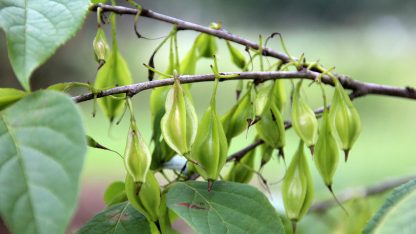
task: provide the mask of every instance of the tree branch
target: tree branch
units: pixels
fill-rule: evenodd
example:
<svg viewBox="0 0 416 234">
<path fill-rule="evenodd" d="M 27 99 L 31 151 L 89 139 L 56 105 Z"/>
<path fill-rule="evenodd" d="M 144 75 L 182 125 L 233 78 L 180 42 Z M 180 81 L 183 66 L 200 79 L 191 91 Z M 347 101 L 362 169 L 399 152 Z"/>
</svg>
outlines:
<svg viewBox="0 0 416 234">
<path fill-rule="evenodd" d="M 346 77 L 341 77 L 339 79 L 344 88 L 353 90 L 353 97 L 359 97 L 371 94 L 399 97 L 412 99 L 416 99 L 416 91 L 412 88 L 408 87 L 402 88 L 391 86 L 356 81 Z M 303 71 L 283 71 L 261 72 L 225 72 L 220 75 L 234 75 L 237 77 L 220 79 L 220 81 L 238 80 L 245 79 L 255 80 L 261 82 L 268 80 L 283 79 L 304 79 L 315 80 L 321 73 L 305 70 Z M 133 96 L 142 91 L 168 85 L 172 85 L 174 80 L 173 78 L 164 79 L 142 82 L 130 85 L 116 87 L 102 91 L 96 94 L 98 98 L 111 95 L 123 93 Z M 191 83 L 213 81 L 215 80 L 215 74 L 207 74 L 205 75 L 182 75 L 178 77 L 181 83 Z M 94 98 L 94 93 L 87 93 L 85 94 L 73 97 L 73 101 L 80 103 Z M 321 80 L 324 84 L 333 85 L 332 79 L 329 76 L 324 75 Z"/>
<path fill-rule="evenodd" d="M 350 95 L 351 100 L 371 94 L 383 95 L 413 99 L 416 99 L 416 93 L 414 89 L 409 87 L 401 88 L 391 86 L 355 81 L 348 78 L 339 79 L 344 88 L 354 90 Z M 221 73 L 221 75 L 238 75 L 237 77 L 222 79 L 220 81 L 236 80 L 243 79 L 250 79 L 262 82 L 275 79 L 301 79 L 299 78 L 313 80 L 320 74 L 312 71 L 303 71 L 299 72 L 291 71 L 275 71 L 273 72 L 231 72 Z M 123 93 L 133 96 L 142 91 L 173 84 L 174 80 L 173 78 L 149 81 L 148 81 L 125 86 L 121 86 L 101 91 L 102 92 L 97 93 L 97 98 Z M 215 80 L 215 74 L 208 74 L 206 75 L 187 75 L 179 76 L 178 79 L 183 83 L 191 83 L 213 81 Z M 228 157 L 226 161 L 240 160 L 244 155 L 265 142 L 259 140 L 236 152 Z M 91 93 L 87 93 L 85 94 L 73 97 L 73 100 L 78 103 L 93 99 L 95 94 Z M 332 79 L 326 75 L 320 80 L 324 83 L 329 85 L 333 85 Z M 290 121 L 285 121 L 285 129 L 289 129 L 292 125 Z M 315 110 L 315 114 L 321 114 L 324 108 L 319 108 Z"/>
<path fill-rule="evenodd" d="M 256 43 L 251 41 L 230 33 L 222 29 L 217 30 L 179 19 L 158 13 L 148 9 L 142 8 L 140 14 L 141 16 L 176 25 L 179 30 L 191 30 L 205 33 L 230 41 L 240 44 L 246 47 L 258 50 L 260 46 Z M 353 90 L 352 97 L 363 96 L 369 94 L 375 94 L 416 99 L 416 93 L 415 89 L 409 87 L 403 88 L 397 88 L 395 87 L 370 83 L 364 83 L 350 79 L 349 77 L 342 75 L 336 75 L 340 81 L 344 88 Z M 98 97 L 110 95 L 118 93 L 127 93 L 133 95 L 143 90 L 156 87 L 172 84 L 173 80 L 168 79 L 163 81 L 157 81 L 157 83 L 149 83 L 145 82 L 123 87 L 118 87 L 98 93 Z M 276 72 L 281 74 L 275 74 L 271 71 L 268 75 L 262 74 L 258 78 L 255 73 L 251 73 L 241 74 L 240 79 L 267 79 L 290 78 L 304 78 L 315 79 L 321 72 L 311 71 L 304 69 L 295 77 L 290 75 L 290 71 L 285 77 L 283 72 Z M 119 14 L 125 14 L 136 15 L 139 10 L 121 6 L 112 6 L 99 3 L 91 6 L 90 10 L 95 12 L 99 6 L 104 12 L 113 12 Z M 273 57 L 281 60 L 286 63 L 290 61 L 290 57 L 286 54 L 267 48 L 262 48 L 263 55 Z M 207 81 L 213 81 L 214 75 L 202 75 L 200 76 L 182 76 L 182 82 L 187 83 Z M 85 95 L 73 98 L 77 102 L 88 100 L 93 98 L 93 94 Z M 332 84 L 332 81 L 326 74 L 323 78 L 324 83 Z"/>
<path fill-rule="evenodd" d="M 230 41 L 240 44 L 246 47 L 252 48 L 256 50 L 259 49 L 259 45 L 256 43 L 232 34 L 222 29 L 218 30 L 196 24 L 179 19 L 169 16 L 158 13 L 148 9 L 142 8 L 140 16 L 154 19 L 160 21 L 172 24 L 177 26 L 178 30 L 191 30 L 201 32 L 208 34 Z M 103 4 L 97 4 L 90 7 L 90 11 L 96 11 L 99 6 L 104 12 L 113 12 L 119 14 L 124 14 L 135 15 L 139 12 L 135 9 L 121 6 L 114 6 Z M 268 48 L 263 48 L 263 55 L 277 58 L 285 62 L 289 62 L 290 59 L 288 55 L 280 52 L 274 51 Z"/>
<path fill-rule="evenodd" d="M 346 190 L 337 195 L 338 200 L 342 203 L 345 203 L 352 200 L 356 199 L 365 198 L 371 196 L 378 195 L 390 190 L 411 180 L 416 178 L 416 175 L 411 176 L 390 180 L 379 183 L 371 186 L 351 189 Z M 309 210 L 309 213 L 323 213 L 329 209 L 337 205 L 337 204 L 332 198 L 330 199 L 314 203 Z"/>
<path fill-rule="evenodd" d="M 227 160 L 225 161 L 229 162 L 234 160 L 238 161 L 242 158 L 243 158 L 245 154 L 246 154 L 257 147 L 258 146 L 264 143 L 264 141 L 262 140 L 256 140 L 255 142 L 236 152 L 227 157 Z"/>
</svg>

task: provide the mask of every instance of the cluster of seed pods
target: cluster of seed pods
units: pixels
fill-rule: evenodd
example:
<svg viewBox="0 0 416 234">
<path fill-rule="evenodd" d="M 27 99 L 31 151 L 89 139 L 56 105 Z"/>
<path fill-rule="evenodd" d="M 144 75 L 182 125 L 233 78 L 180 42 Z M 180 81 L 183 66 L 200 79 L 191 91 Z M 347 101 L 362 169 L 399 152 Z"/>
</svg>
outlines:
<svg viewBox="0 0 416 234">
<path fill-rule="evenodd" d="M 230 110 L 221 116 L 217 113 L 216 96 L 220 75 L 215 56 L 218 50 L 215 37 L 200 33 L 189 51 L 180 62 L 177 50 L 176 27 L 159 46 L 153 54 L 149 63 L 149 80 L 154 78 L 154 58 L 157 50 L 170 38 L 169 63 L 165 72 L 159 74 L 159 79 L 173 78 L 173 85 L 153 89 L 150 98 L 150 104 L 153 135 L 151 141 L 155 145 L 152 152 L 139 132 L 134 115 L 133 106 L 129 98 L 124 95 L 108 96 L 99 100 L 100 106 L 111 122 L 122 113 L 123 106 L 131 112 L 130 126 L 123 158 L 127 174 L 125 178 L 123 196 L 150 221 L 156 222 L 160 219 L 161 189 L 153 173 L 158 170 L 176 154 L 183 156 L 190 162 L 188 171 L 192 170 L 208 181 L 208 190 L 212 189 L 214 181 L 218 180 L 226 163 L 229 146 L 233 139 L 255 125 L 256 139 L 265 142 L 258 150 L 252 150 L 243 155 L 241 160 L 233 162 L 224 180 L 242 183 L 248 183 L 257 171 L 256 151 L 261 153 L 260 169 L 267 164 L 276 149 L 279 157 L 285 160 L 284 148 L 286 144 L 285 127 L 283 113 L 287 99 L 283 80 L 274 80 L 261 83 L 248 82 L 245 93 L 241 95 L 243 88 L 243 81 L 238 81 L 237 92 L 237 101 Z M 333 77 L 335 89 L 330 109 L 326 104 L 326 98 L 324 94 L 324 108 L 320 128 L 314 111 L 310 108 L 302 94 L 302 79 L 294 86 L 291 99 L 291 119 L 293 128 L 300 139 L 297 150 L 291 160 L 282 183 L 282 195 L 287 215 L 294 225 L 305 215 L 312 203 L 314 190 L 310 171 L 304 149 L 305 144 L 310 150 L 314 163 L 326 186 L 332 192 L 333 179 L 339 160 L 339 148 L 343 149 L 347 161 L 350 150 L 361 131 L 361 122 L 357 111 L 339 81 Z M 98 90 L 132 83 L 131 74 L 125 61 L 118 49 L 115 30 L 115 18 L 112 14 L 111 19 L 113 28 L 112 35 L 113 42 L 112 49 L 108 45 L 104 30 L 99 26 L 93 45 L 94 50 L 99 66 L 94 88 Z M 188 85 L 181 84 L 178 74 L 191 75 L 195 73 L 197 61 L 202 58 L 214 59 L 213 71 L 216 77 L 210 104 L 199 121 L 196 113 Z M 232 62 L 244 72 L 248 65 L 243 54 L 228 41 L 226 43 Z M 220 25 L 212 23 L 211 28 L 220 29 Z M 262 60 L 262 47 L 256 55 Z M 91 140 L 91 145 L 98 145 Z"/>
</svg>

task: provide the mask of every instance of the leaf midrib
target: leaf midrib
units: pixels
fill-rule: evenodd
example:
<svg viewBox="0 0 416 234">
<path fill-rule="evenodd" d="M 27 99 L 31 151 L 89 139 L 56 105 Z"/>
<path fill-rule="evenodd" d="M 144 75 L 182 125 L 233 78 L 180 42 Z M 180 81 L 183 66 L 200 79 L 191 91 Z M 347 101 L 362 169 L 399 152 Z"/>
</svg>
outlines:
<svg viewBox="0 0 416 234">
<path fill-rule="evenodd" d="M 115 234 L 118 226 L 120 224 L 121 218 L 124 213 L 128 207 L 129 203 L 127 201 L 124 207 L 121 211 L 118 218 L 116 223 L 114 227 L 113 234 Z"/>
</svg>

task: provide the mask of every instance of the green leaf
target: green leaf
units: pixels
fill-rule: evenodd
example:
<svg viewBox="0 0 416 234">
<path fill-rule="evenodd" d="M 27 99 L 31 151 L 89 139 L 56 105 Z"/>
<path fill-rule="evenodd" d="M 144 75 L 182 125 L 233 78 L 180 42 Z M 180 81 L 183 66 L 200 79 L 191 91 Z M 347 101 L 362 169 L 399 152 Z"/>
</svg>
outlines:
<svg viewBox="0 0 416 234">
<path fill-rule="evenodd" d="M 8 106 L 19 100 L 24 97 L 27 93 L 21 90 L 10 88 L 0 88 L 0 110 L 2 110 Z"/>
<path fill-rule="evenodd" d="M 375 233 L 380 234 L 385 233 L 387 234 L 392 233 L 411 234 L 416 233 L 416 223 L 413 221 L 416 220 L 416 179 L 411 181 L 394 189 L 393 193 L 388 197 L 384 204 L 377 212 L 369 222 L 365 229 L 364 229 L 363 233 Z"/>
<path fill-rule="evenodd" d="M 198 233 L 257 233 L 261 234 L 266 233 L 284 233 L 283 226 L 275 210 L 264 195 L 254 187 L 248 185 L 236 183 L 220 181 L 216 181 L 213 186 L 211 193 L 207 191 L 207 182 L 191 181 L 193 182 L 181 182 L 176 184 L 171 187 L 167 195 L 167 206 L 187 222 Z"/>
<path fill-rule="evenodd" d="M 107 206 L 111 206 L 111 205 L 126 201 L 127 199 L 127 197 L 125 191 L 125 186 L 124 182 L 120 181 L 116 181 L 114 182 L 108 186 L 104 194 L 104 201 Z"/>
<path fill-rule="evenodd" d="M 13 68 L 16 75 L 22 85 L 26 90 L 30 90 L 29 80 L 30 76 L 35 69 L 46 61 L 55 52 L 57 48 L 68 40 L 79 29 L 85 18 L 90 0 L 2 0 L 0 3 L 0 26 L 6 33 L 9 57 Z"/>
<path fill-rule="evenodd" d="M 53 91 L 40 91 L 27 96 L 4 111 L 0 116 L 0 213 L 11 233 L 43 233 L 47 234 L 54 233 L 64 233 L 74 211 L 78 197 L 80 176 L 86 150 L 86 142 L 84 129 L 82 125 L 80 114 L 72 100 L 63 94 Z"/>
<path fill-rule="evenodd" d="M 137 211 L 127 202 L 123 202 L 112 206 L 107 208 L 95 216 L 84 226 L 76 233 L 81 234 L 100 234 L 107 233 L 116 234 L 139 233 L 144 234 L 151 233 L 151 228 L 145 217 Z"/>
</svg>

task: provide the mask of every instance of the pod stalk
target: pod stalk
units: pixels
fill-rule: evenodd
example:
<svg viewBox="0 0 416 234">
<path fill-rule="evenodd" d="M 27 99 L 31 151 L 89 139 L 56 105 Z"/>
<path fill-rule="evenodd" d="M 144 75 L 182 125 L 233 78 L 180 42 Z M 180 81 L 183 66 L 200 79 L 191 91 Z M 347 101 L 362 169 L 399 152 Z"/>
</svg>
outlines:
<svg viewBox="0 0 416 234">
<path fill-rule="evenodd" d="M 135 186 L 136 188 L 135 192 L 136 196 L 138 196 L 141 190 L 141 189 L 143 182 L 135 182 Z"/>
<path fill-rule="evenodd" d="M 292 225 L 292 228 L 293 234 L 296 234 L 297 222 L 298 221 L 293 220 L 291 221 Z"/>
<path fill-rule="evenodd" d="M 327 187 L 332 195 L 335 201 L 339 206 L 345 213 L 348 217 L 349 215 L 349 214 L 345 207 L 342 204 L 337 198 L 334 192 L 333 193 L 332 185 L 327 185 Z"/>
<path fill-rule="evenodd" d="M 309 148 L 313 159 L 314 153 L 314 145 L 313 145 L 309 146 Z"/>
<path fill-rule="evenodd" d="M 211 192 L 213 186 L 214 180 L 210 179 L 208 179 L 208 192 Z"/>
<path fill-rule="evenodd" d="M 281 148 L 278 148 L 278 157 L 280 157 L 284 160 L 285 160 L 285 156 L 283 147 L 279 147 Z"/>
</svg>

